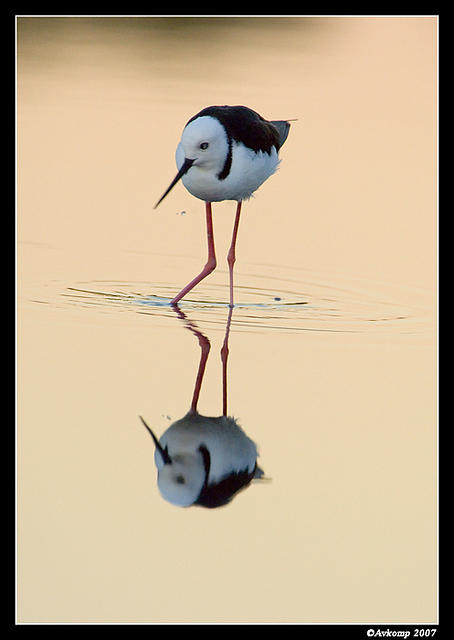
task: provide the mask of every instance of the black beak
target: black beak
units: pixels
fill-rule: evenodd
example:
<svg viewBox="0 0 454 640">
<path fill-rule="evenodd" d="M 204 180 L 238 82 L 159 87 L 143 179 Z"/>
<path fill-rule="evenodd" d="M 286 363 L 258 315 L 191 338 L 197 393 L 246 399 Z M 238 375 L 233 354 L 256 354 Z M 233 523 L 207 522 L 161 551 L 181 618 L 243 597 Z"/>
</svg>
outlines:
<svg viewBox="0 0 454 640">
<path fill-rule="evenodd" d="M 168 194 L 175 185 L 181 178 L 190 168 L 195 160 L 196 159 L 191 159 L 185 158 L 184 162 L 178 173 L 168 188 L 159 200 L 154 207 L 155 210 L 161 202 Z"/>
<path fill-rule="evenodd" d="M 172 461 L 170 457 L 166 446 L 164 449 L 159 442 L 159 441 L 155 435 L 146 423 L 142 416 L 139 416 L 142 422 L 150 434 L 154 442 L 156 447 L 160 453 L 163 459 L 164 464 L 171 464 Z"/>
</svg>

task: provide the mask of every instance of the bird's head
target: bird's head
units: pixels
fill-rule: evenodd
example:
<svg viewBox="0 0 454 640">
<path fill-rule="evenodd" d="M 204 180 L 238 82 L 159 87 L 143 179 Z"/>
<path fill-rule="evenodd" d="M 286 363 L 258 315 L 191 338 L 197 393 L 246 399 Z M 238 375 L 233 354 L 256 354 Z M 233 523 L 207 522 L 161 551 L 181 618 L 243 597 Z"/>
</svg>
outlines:
<svg viewBox="0 0 454 640">
<path fill-rule="evenodd" d="M 190 506 L 196 501 L 205 483 L 209 469 L 206 456 L 203 451 L 177 453 L 170 455 L 167 446 L 163 447 L 154 433 L 141 416 L 142 422 L 150 434 L 155 444 L 155 461 L 158 471 L 158 488 L 163 498 L 176 506 Z"/>
<path fill-rule="evenodd" d="M 183 507 L 192 505 L 197 499 L 204 485 L 205 479 L 205 471 L 202 458 L 200 453 L 182 453 L 173 455 L 170 463 L 165 464 L 162 468 L 158 470 L 158 488 L 163 498 L 172 504 Z"/>
<path fill-rule="evenodd" d="M 155 206 L 155 209 L 182 177 L 194 166 L 217 174 L 221 172 L 228 154 L 229 148 L 228 138 L 224 128 L 218 120 L 211 116 L 201 116 L 189 122 L 184 129 L 176 151 L 176 162 L 179 170 L 173 181 Z"/>
<path fill-rule="evenodd" d="M 217 119 L 211 116 L 201 116 L 189 122 L 183 132 L 176 154 L 177 166 L 180 168 L 187 159 L 192 160 L 192 165 L 212 171 L 217 172 L 221 170 L 228 152 L 228 139 L 224 128 Z"/>
</svg>

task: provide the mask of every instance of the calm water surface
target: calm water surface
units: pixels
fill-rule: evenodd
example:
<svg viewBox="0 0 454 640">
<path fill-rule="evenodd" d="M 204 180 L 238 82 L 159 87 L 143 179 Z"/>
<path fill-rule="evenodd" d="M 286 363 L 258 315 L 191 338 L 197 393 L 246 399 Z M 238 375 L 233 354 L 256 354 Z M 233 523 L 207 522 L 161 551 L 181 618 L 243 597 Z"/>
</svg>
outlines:
<svg viewBox="0 0 454 640">
<path fill-rule="evenodd" d="M 170 18 L 166 19 L 18 18 L 18 622 L 320 622 L 433 623 L 437 620 L 436 471 L 436 18 Z M 282 153 L 281 169 L 244 205 L 237 247 L 235 304 L 229 323 L 227 255 L 236 207 L 232 201 L 213 205 L 218 269 L 182 301 L 179 315 L 168 302 L 205 262 L 204 206 L 178 185 L 156 212 L 152 207 L 175 174 L 174 153 L 185 121 L 209 104 L 245 104 L 270 119 L 296 118 Z M 222 509 L 178 508 L 164 501 L 158 493 L 151 440 L 138 419 L 141 414 L 159 435 L 189 410 L 201 356 L 201 334 L 211 346 L 197 405 L 203 415 L 220 416 L 226 392 L 229 412 L 257 444 L 266 481 L 254 482 Z M 224 387 L 221 351 L 228 330 L 229 356 Z"/>
</svg>

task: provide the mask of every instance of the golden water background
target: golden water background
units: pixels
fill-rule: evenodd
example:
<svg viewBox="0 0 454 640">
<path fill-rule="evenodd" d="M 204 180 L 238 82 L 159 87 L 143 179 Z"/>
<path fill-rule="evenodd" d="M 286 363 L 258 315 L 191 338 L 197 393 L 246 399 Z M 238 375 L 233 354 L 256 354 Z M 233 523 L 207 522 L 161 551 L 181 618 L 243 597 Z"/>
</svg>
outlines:
<svg viewBox="0 0 454 640">
<path fill-rule="evenodd" d="M 435 622 L 437 617 L 436 249 L 437 245 L 437 21 L 436 17 L 202 18 L 22 18 L 17 19 L 18 459 L 17 617 L 19 622 Z M 199 359 L 199 344 L 166 303 L 202 267 L 206 250 L 203 205 L 178 185 L 156 211 L 153 206 L 176 173 L 174 154 L 184 123 L 210 104 L 245 104 L 269 119 L 297 118 L 281 153 L 281 167 L 244 206 L 237 247 L 236 294 L 229 345 L 229 409 L 259 446 L 261 465 L 270 481 L 253 485 L 220 510 L 180 509 L 163 501 L 157 490 L 152 445 L 137 416 L 141 413 L 159 434 L 188 410 Z M 222 407 L 220 351 L 227 319 L 228 277 L 226 258 L 236 205 L 227 202 L 213 205 L 218 268 L 181 307 L 213 344 L 198 407 L 203 414 L 219 415 Z"/>
</svg>

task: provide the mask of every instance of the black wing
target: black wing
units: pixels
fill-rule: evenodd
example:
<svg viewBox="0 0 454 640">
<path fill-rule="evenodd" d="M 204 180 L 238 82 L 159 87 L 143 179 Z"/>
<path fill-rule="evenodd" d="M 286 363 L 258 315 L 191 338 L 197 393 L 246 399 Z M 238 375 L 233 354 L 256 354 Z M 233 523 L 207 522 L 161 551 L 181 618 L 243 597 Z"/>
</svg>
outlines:
<svg viewBox="0 0 454 640">
<path fill-rule="evenodd" d="M 273 146 L 279 149 L 285 141 L 290 125 L 284 121 L 278 121 L 270 122 L 266 120 L 256 112 L 249 108 L 244 106 L 211 106 L 204 109 L 191 118 L 188 123 L 199 117 L 206 116 L 211 116 L 217 118 L 224 127 L 228 135 L 236 141 L 241 142 L 254 151 L 262 151 L 270 154 Z M 283 131 L 285 123 L 286 128 L 285 135 Z"/>
<path fill-rule="evenodd" d="M 194 504 L 205 507 L 212 508 L 223 506 L 229 502 L 237 492 L 249 485 L 253 478 L 256 470 L 256 465 L 251 473 L 246 469 L 236 473 L 232 473 L 224 478 L 218 483 L 208 485 L 208 479 L 210 467 L 210 455 L 208 449 L 202 445 L 199 449 L 202 455 L 205 471 L 205 482 L 200 494 Z"/>
</svg>

